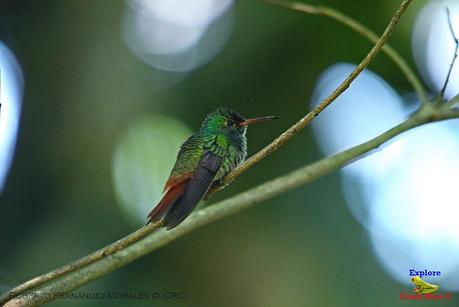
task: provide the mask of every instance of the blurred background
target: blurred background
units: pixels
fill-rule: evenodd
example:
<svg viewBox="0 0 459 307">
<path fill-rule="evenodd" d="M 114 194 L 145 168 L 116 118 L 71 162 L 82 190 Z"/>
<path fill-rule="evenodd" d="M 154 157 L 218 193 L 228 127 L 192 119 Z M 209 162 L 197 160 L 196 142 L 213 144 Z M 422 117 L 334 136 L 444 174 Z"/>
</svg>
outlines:
<svg viewBox="0 0 459 307">
<path fill-rule="evenodd" d="M 205 115 L 219 106 L 230 107 L 245 116 L 278 115 L 282 120 L 253 127 L 248 130 L 249 154 L 256 152 L 300 118 L 332 90 L 372 48 L 368 41 L 332 20 L 281 9 L 259 1 L 207 0 L 53 1 L 4 1 L 0 2 L 0 67 L 1 71 L 0 160 L 0 292 L 78 258 L 112 242 L 142 226 L 149 211 L 158 200 L 181 143 L 198 128 Z M 248 211 L 204 227 L 84 287 L 76 292 L 186 292 L 184 300 L 59 300 L 50 306 L 123 306 L 130 304 L 141 306 L 400 306 L 399 293 L 412 291 L 407 270 L 441 270 L 441 277 L 426 279 L 440 285 L 440 292 L 459 291 L 459 205 L 456 192 L 459 179 L 459 120 L 416 128 L 386 145 L 372 155 L 322 179 L 279 196 Z M 213 203 L 328 155 L 370 139 L 403 120 L 418 104 L 411 87 L 395 65 L 382 53 L 337 102 L 286 145 L 239 177 L 235 183 L 209 200 Z M 441 87 L 453 55 L 454 45 L 446 21 L 445 4 L 450 8 L 454 29 L 459 36 L 459 5 L 458 1 L 414 1 L 390 41 L 420 75 L 434 96 Z M 335 7 L 381 34 L 401 0 L 348 1 L 326 0 L 312 2 Z M 459 91 L 459 63 L 453 71 L 446 97 L 454 97 Z M 439 302 L 447 306 L 457 306 L 458 294 L 451 301 Z"/>
</svg>

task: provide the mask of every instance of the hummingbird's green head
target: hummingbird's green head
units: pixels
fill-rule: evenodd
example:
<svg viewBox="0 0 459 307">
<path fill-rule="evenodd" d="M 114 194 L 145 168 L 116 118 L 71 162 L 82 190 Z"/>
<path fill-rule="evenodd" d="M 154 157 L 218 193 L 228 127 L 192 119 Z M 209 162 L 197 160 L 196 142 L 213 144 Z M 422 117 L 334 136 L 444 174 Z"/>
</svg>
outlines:
<svg viewBox="0 0 459 307">
<path fill-rule="evenodd" d="M 274 119 L 278 117 L 271 116 L 261 117 L 249 119 L 246 119 L 240 115 L 236 112 L 227 108 L 221 107 L 216 110 L 208 115 L 204 121 L 201 128 L 201 132 L 213 134 L 221 134 L 233 139 L 244 136 L 246 132 L 248 125 L 254 123 L 270 119 Z"/>
<path fill-rule="evenodd" d="M 246 120 L 236 112 L 226 108 L 221 107 L 216 110 L 208 115 L 207 116 L 202 125 L 201 130 L 202 131 L 215 134 L 229 134 L 235 133 L 243 135 L 246 131 L 246 126 L 239 125 Z"/>
</svg>

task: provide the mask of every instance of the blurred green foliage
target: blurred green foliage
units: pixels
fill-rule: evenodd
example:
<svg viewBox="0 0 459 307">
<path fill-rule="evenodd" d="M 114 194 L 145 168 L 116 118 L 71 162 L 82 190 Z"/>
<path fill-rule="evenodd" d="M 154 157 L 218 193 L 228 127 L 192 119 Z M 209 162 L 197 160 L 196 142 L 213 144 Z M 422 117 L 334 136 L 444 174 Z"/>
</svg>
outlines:
<svg viewBox="0 0 459 307">
<path fill-rule="evenodd" d="M 14 51 L 20 62 L 25 76 L 25 97 L 15 158 L 4 190 L 0 196 L 1 211 L 0 220 L 0 289 L 5 290 L 23 281 L 80 257 L 135 230 L 117 201 L 112 175 L 113 154 L 120 138 L 138 116 L 162 114 L 180 121 L 196 131 L 204 116 L 218 106 L 228 106 L 247 116 L 275 114 L 283 118 L 274 125 L 257 126 L 248 131 L 249 153 L 254 153 L 283 131 L 306 112 L 316 77 L 325 68 L 339 61 L 359 62 L 371 46 L 367 41 L 331 20 L 276 8 L 258 1 L 236 1 L 233 33 L 225 48 L 209 63 L 165 88 L 158 88 L 157 83 L 174 81 L 174 76 L 161 74 L 137 59 L 124 44 L 121 35 L 121 25 L 126 3 L 122 1 L 0 1 L 0 39 Z M 391 280 L 377 263 L 363 229 L 348 211 L 340 191 L 339 177 L 335 174 L 271 200 L 249 211 L 203 228 L 81 289 L 87 292 L 185 291 L 187 295 L 184 300 L 107 300 L 62 300 L 54 302 L 50 306 L 124 306 L 129 303 L 138 306 L 360 306 L 402 306 L 399 293 L 410 289 Z M 215 196 L 212 201 L 224 198 L 319 158 L 321 154 L 317 148 L 310 129 L 306 129 L 280 150 L 245 173 L 229 188 Z M 349 1 L 327 0 L 314 2 L 335 7 L 356 18 L 378 32 L 382 31 L 400 0 Z M 415 1 L 390 42 L 412 63 L 410 34 L 413 18 L 424 1 Z M 383 54 L 370 67 L 401 92 L 411 91 L 409 85 L 397 69 Z"/>
</svg>

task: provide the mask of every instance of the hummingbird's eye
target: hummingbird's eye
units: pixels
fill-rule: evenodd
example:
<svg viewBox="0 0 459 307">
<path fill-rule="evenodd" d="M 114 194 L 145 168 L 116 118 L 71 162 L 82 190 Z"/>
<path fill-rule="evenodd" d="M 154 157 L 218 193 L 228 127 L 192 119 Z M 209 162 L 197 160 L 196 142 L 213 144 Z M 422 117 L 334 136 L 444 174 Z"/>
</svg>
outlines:
<svg viewBox="0 0 459 307">
<path fill-rule="evenodd" d="M 236 122 L 232 120 L 228 120 L 227 122 L 227 126 L 236 127 L 237 125 L 237 123 Z"/>
</svg>

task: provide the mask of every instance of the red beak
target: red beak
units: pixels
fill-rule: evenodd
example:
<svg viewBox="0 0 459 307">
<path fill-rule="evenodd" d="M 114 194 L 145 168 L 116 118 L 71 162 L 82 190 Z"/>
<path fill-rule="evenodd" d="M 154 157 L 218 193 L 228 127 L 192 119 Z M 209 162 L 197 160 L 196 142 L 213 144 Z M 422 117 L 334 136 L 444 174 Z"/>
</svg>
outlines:
<svg viewBox="0 0 459 307">
<path fill-rule="evenodd" d="M 238 125 L 243 126 L 247 126 L 251 124 L 261 122 L 263 121 L 275 119 L 279 119 L 279 117 L 275 116 L 263 116 L 265 117 L 260 117 L 248 119 L 245 120 Z"/>
</svg>

